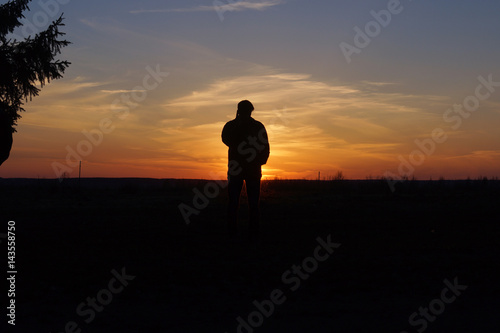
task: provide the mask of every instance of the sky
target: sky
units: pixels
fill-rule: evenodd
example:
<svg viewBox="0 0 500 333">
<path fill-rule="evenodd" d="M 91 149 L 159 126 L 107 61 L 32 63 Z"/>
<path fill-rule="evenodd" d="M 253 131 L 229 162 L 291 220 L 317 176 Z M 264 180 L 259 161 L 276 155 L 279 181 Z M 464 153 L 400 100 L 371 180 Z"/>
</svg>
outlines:
<svg viewBox="0 0 500 333">
<path fill-rule="evenodd" d="M 82 160 L 82 177 L 130 177 L 224 179 L 227 171 L 227 148 L 219 138 L 224 124 L 235 117 L 237 102 L 248 98 L 255 106 L 253 117 L 267 126 L 272 154 L 263 169 L 264 178 L 309 179 L 334 177 L 340 170 L 347 179 L 414 177 L 418 179 L 458 179 L 500 176 L 500 71 L 499 2 L 492 0 L 473 1 L 459 0 L 339 0 L 335 1 L 303 0 L 206 1 L 198 0 L 119 0 L 44 0 L 32 2 L 23 27 L 15 32 L 17 39 L 40 31 L 63 13 L 65 38 L 72 43 L 57 57 L 72 62 L 62 78 L 44 86 L 39 96 L 27 102 L 15 134 L 11 156 L 0 168 L 0 177 L 57 178 L 62 176 L 77 177 Z"/>
</svg>

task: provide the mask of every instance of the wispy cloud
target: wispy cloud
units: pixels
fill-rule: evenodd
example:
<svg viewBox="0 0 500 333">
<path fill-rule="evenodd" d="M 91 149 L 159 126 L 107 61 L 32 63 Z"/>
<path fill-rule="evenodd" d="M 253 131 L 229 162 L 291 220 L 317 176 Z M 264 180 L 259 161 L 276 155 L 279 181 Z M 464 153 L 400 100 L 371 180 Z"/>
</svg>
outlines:
<svg viewBox="0 0 500 333">
<path fill-rule="evenodd" d="M 123 89 L 119 89 L 117 90 L 99 90 L 103 93 L 109 94 L 113 94 L 126 93 L 124 94 L 131 93 L 140 93 L 148 91 L 144 89 L 135 89 L 129 90 Z"/>
<path fill-rule="evenodd" d="M 285 0 L 264 0 L 256 2 L 250 1 L 237 1 L 233 3 L 225 3 L 222 1 L 214 1 L 213 6 L 200 6 L 184 8 L 156 9 L 143 9 L 130 11 L 131 14 L 158 13 L 182 13 L 197 12 L 220 11 L 233 11 L 256 10 L 260 10 L 260 11 L 285 3 Z"/>
<path fill-rule="evenodd" d="M 220 132 L 224 122 L 233 117 L 237 102 L 241 99 L 250 99 L 256 107 L 255 116 L 266 125 L 272 144 L 273 157 L 270 166 L 275 174 L 287 174 L 292 164 L 295 171 L 300 171 L 302 176 L 308 173 L 312 161 L 320 170 L 335 170 L 342 169 L 352 176 L 365 177 L 366 171 L 356 169 L 368 164 L 373 165 L 375 174 L 381 174 L 394 160 L 394 151 L 411 151 L 414 146 L 407 147 L 406 134 L 415 137 L 438 125 L 440 121 L 427 116 L 419 101 L 435 99 L 440 96 L 416 96 L 380 90 L 376 88 L 394 87 L 398 84 L 388 82 L 379 84 L 327 82 L 315 80 L 311 75 L 292 72 L 280 72 L 264 68 L 251 70 L 245 75 L 217 79 L 200 89 L 180 97 L 166 101 L 163 105 L 164 111 L 183 119 L 173 124 L 169 118 L 162 122 L 162 130 L 155 133 L 155 139 L 179 153 L 183 153 L 197 161 L 209 159 L 204 155 L 216 153 L 220 165 L 224 165 L 226 151 L 220 141 Z M 412 125 L 421 124 L 415 129 L 409 128 L 401 129 L 409 120 Z M 186 146 L 198 148 L 184 152 Z"/>
</svg>

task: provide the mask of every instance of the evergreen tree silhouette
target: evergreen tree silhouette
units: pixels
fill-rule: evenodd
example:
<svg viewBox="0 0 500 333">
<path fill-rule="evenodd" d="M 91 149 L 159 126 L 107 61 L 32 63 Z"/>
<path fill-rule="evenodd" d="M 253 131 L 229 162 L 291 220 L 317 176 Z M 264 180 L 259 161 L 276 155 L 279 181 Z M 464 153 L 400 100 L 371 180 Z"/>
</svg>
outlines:
<svg viewBox="0 0 500 333">
<path fill-rule="evenodd" d="M 65 34 L 58 30 L 63 25 L 63 14 L 49 25 L 47 29 L 33 36 L 29 36 L 19 41 L 15 39 L 9 38 L 9 33 L 13 33 L 15 29 L 23 25 L 20 19 L 24 18 L 23 12 L 29 9 L 28 4 L 31 0 L 8 1 L 10 2 L 0 6 L 0 166 L 9 156 L 12 145 L 12 135 L 16 130 L 17 121 L 21 116 L 21 112 L 25 111 L 23 107 L 25 101 L 31 100 L 34 96 L 38 96 L 41 88 L 52 80 L 61 78 L 66 68 L 71 64 L 67 61 L 55 60 L 56 56 L 61 53 L 61 49 L 71 43 L 66 40 L 58 39 Z"/>
</svg>

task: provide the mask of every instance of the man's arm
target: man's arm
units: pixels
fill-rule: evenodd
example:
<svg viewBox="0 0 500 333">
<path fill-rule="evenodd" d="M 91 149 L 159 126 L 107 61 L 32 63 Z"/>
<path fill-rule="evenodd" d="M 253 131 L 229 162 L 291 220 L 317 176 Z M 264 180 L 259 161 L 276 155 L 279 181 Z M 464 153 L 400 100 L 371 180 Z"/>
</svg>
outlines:
<svg viewBox="0 0 500 333">
<path fill-rule="evenodd" d="M 222 131 L 221 137 L 224 144 L 230 147 L 234 145 L 233 140 L 234 142 L 234 127 L 231 122 L 227 122 L 229 123 L 226 123 Z"/>
<path fill-rule="evenodd" d="M 259 139 L 264 147 L 259 153 L 260 164 L 262 165 L 266 164 L 270 154 L 270 146 L 266 129 L 265 128 L 261 123 L 262 127 L 259 134 Z"/>
</svg>

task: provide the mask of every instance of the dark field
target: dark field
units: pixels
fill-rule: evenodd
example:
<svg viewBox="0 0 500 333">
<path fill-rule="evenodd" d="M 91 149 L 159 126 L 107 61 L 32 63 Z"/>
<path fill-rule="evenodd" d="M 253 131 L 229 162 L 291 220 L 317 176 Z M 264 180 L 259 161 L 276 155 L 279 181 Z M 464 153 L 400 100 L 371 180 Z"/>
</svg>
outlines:
<svg viewBox="0 0 500 333">
<path fill-rule="evenodd" d="M 311 181 L 263 181 L 261 209 L 262 233 L 258 240 L 250 240 L 246 232 L 247 208 L 244 199 L 241 208 L 240 235 L 229 237 L 224 228 L 227 195 L 224 190 L 186 224 L 178 207 L 181 202 L 193 207 L 193 187 L 203 192 L 207 181 L 128 179 L 83 179 L 79 187 L 77 180 L 24 180 L 0 179 L 2 233 L 7 233 L 7 221 L 16 221 L 16 326 L 10 332 L 229 332 L 500 332 L 499 242 L 500 236 L 500 181 L 409 181 L 400 185 L 394 194 L 382 180 L 317 182 Z M 3 322 L 7 322 L 7 285 L 2 293 Z M 335 246 L 328 249 L 320 247 L 319 237 L 327 244 L 329 235 Z M 6 240 L 2 239 L 2 257 L 7 257 Z"/>
</svg>

